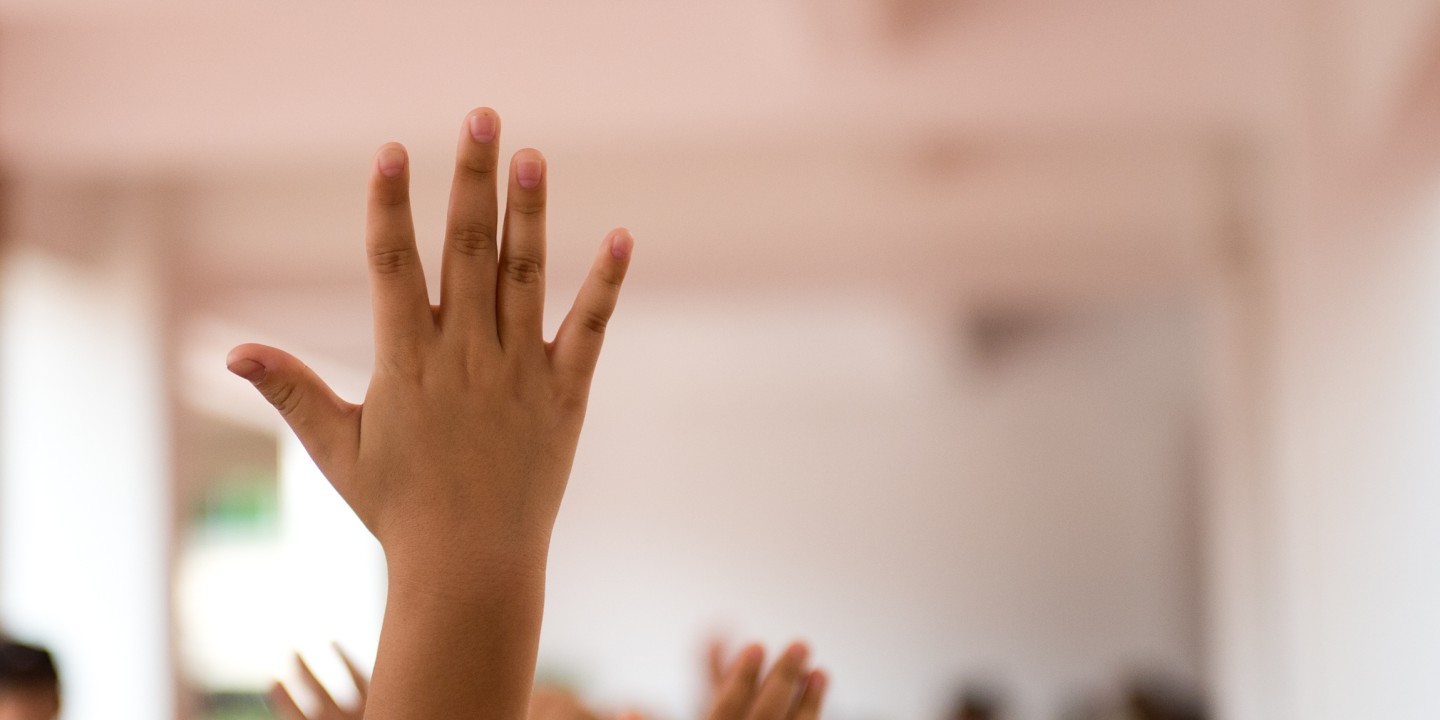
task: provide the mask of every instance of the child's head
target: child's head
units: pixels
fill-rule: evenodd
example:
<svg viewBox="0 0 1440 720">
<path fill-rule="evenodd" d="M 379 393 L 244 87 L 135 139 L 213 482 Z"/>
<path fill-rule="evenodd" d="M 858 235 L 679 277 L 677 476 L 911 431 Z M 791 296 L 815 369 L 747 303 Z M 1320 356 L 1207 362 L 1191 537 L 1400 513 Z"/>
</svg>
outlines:
<svg viewBox="0 0 1440 720">
<path fill-rule="evenodd" d="M 59 711 L 59 683 L 57 671 L 50 653 L 42 648 L 0 640 L 0 720 L 55 720 Z"/>
</svg>

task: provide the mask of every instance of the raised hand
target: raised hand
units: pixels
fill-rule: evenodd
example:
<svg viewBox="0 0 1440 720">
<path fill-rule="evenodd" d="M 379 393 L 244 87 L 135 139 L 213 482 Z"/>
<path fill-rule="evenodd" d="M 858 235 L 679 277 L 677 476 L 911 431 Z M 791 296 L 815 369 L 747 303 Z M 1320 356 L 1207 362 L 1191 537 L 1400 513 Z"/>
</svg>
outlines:
<svg viewBox="0 0 1440 720">
<path fill-rule="evenodd" d="M 376 337 L 374 372 L 363 406 L 343 401 L 300 361 L 276 348 L 242 344 L 230 352 L 228 367 L 251 382 L 278 409 L 330 482 L 382 544 L 388 563 L 390 589 L 369 708 L 370 718 L 523 717 L 530 686 L 543 601 L 543 578 L 550 533 L 568 479 L 601 343 L 630 260 L 633 239 L 623 228 L 606 235 L 587 279 L 552 343 L 542 337 L 545 265 L 546 164 L 538 150 L 521 150 L 511 159 L 502 231 L 497 205 L 499 119 L 491 109 L 470 112 L 462 126 L 450 199 L 438 307 L 429 301 L 414 237 L 408 192 L 410 168 L 404 147 L 390 143 L 379 150 L 370 176 L 366 240 Z"/>
<path fill-rule="evenodd" d="M 301 673 L 301 680 L 318 701 L 319 706 L 311 715 L 306 715 L 299 707 L 285 686 L 277 681 L 270 689 L 268 697 L 271 706 L 283 720 L 359 720 L 363 717 L 369 684 L 365 675 L 339 646 L 333 646 L 345 666 L 357 691 L 357 703 L 349 708 L 340 705 L 317 678 L 302 657 L 297 653 L 295 658 Z"/>
<path fill-rule="evenodd" d="M 760 675 L 764 659 L 764 649 L 758 645 L 750 645 L 740 651 L 730 662 L 719 665 L 720 671 L 715 685 L 707 720 L 818 720 L 828 680 L 823 671 L 808 669 L 807 662 L 809 651 L 805 645 L 797 642 L 790 645 L 762 679 Z M 710 658 L 718 658 L 721 649 L 712 644 Z"/>
<path fill-rule="evenodd" d="M 469 115 L 457 158 L 445 241 L 440 305 L 431 306 L 415 242 L 408 195 L 409 170 L 405 148 L 393 143 L 380 148 L 370 182 L 367 240 L 376 335 L 375 370 L 363 406 L 344 402 L 298 360 L 279 350 L 258 345 L 237 346 L 228 357 L 229 369 L 251 380 L 284 417 L 329 480 L 381 542 L 388 556 L 468 570 L 476 556 L 514 558 L 514 551 L 534 552 L 547 539 L 569 472 L 602 339 L 628 265 L 632 241 L 626 230 L 613 231 L 605 240 L 586 283 L 553 343 L 544 342 L 541 325 L 545 286 L 545 161 L 537 150 L 521 150 L 512 158 L 502 244 L 497 243 L 496 161 L 498 154 L 498 118 L 487 109 Z"/>
</svg>

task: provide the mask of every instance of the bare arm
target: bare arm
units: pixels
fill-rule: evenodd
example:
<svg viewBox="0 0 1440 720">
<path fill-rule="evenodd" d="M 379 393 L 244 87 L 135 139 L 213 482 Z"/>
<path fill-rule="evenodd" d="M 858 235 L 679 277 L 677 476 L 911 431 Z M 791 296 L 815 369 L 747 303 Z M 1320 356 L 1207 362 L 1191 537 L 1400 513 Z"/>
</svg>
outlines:
<svg viewBox="0 0 1440 720">
<path fill-rule="evenodd" d="M 376 332 L 375 369 L 363 406 L 344 402 L 299 360 L 275 348 L 245 344 L 230 352 L 229 369 L 248 379 L 279 410 L 331 483 L 382 544 L 389 568 L 389 595 L 366 716 L 386 720 L 445 717 L 524 718 L 533 672 L 542 612 L 545 568 L 551 530 L 569 475 L 606 323 L 616 303 L 633 242 L 626 230 L 612 231 L 601 244 L 593 268 L 553 342 L 543 339 L 546 169 L 539 151 L 517 151 L 508 168 L 508 199 L 501 224 L 497 204 L 499 122 L 492 110 L 480 109 L 469 114 L 461 130 L 443 256 L 440 305 L 430 306 L 410 218 L 408 157 L 398 143 L 381 147 L 371 172 L 366 240 Z"/>
</svg>

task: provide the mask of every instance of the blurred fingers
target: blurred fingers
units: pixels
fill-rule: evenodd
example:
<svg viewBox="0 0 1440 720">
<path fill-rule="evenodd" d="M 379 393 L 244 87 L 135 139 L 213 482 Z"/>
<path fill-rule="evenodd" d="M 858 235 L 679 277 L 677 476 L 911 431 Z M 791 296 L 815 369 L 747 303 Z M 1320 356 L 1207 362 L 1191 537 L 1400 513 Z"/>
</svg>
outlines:
<svg viewBox="0 0 1440 720">
<path fill-rule="evenodd" d="M 321 706 L 319 713 L 322 717 L 331 716 L 338 716 L 341 712 L 339 705 L 331 696 L 328 691 L 315 675 L 301 656 L 297 653 L 295 658 L 300 669 L 302 682 L 307 686 L 317 699 Z"/>
<path fill-rule="evenodd" d="M 756 693 L 756 683 L 764 657 L 764 650 L 758 645 L 749 645 L 739 653 L 726 670 L 713 698 L 708 720 L 742 720 L 746 718 Z"/>
<path fill-rule="evenodd" d="M 791 720 L 818 720 L 828 684 L 828 678 L 822 670 L 813 670 L 806 676 L 801 696 L 791 716 Z"/>
<path fill-rule="evenodd" d="M 809 651 L 803 643 L 796 642 L 790 645 L 768 673 L 757 692 L 754 704 L 748 716 L 748 720 L 782 720 L 790 714 L 801 688 L 802 683 L 806 677 L 805 665 Z"/>
<path fill-rule="evenodd" d="M 629 266 L 634 242 L 629 232 L 622 228 L 611 232 L 604 241 L 588 275 L 573 305 L 557 333 L 555 344 L 556 365 L 564 371 L 587 379 L 593 374 L 602 346 L 605 332 L 618 301 L 622 284 Z M 712 658 L 712 676 L 715 663 Z"/>
<path fill-rule="evenodd" d="M 368 696 L 369 679 L 358 667 L 351 657 L 342 649 L 338 643 L 332 643 L 335 651 L 340 658 L 352 680 L 356 688 L 361 707 L 366 703 Z"/>
<path fill-rule="evenodd" d="M 267 694 L 267 699 L 273 711 L 278 715 L 281 720 L 308 720 L 305 716 L 288 691 L 281 683 L 275 682 Z"/>
<path fill-rule="evenodd" d="M 408 190 L 409 180 L 408 157 L 403 146 L 391 142 L 378 151 L 371 176 L 367 213 L 366 243 L 376 335 L 377 354 L 414 342 L 433 330 L 434 326 L 425 282 L 415 241 Z"/>
<path fill-rule="evenodd" d="M 451 192 L 442 265 L 441 306 L 446 323 L 478 329 L 491 339 L 496 336 L 495 295 L 497 257 L 497 170 L 499 135 L 499 118 L 493 110 L 481 107 L 467 115 L 460 137 Z"/>
<path fill-rule="evenodd" d="M 536 149 L 525 149 L 516 153 L 511 162 L 502 244 L 499 259 L 497 297 L 497 316 L 501 345 L 509 349 L 520 348 L 530 345 L 539 346 L 541 340 L 546 252 L 545 223 L 546 190 L 545 159 Z"/>
</svg>

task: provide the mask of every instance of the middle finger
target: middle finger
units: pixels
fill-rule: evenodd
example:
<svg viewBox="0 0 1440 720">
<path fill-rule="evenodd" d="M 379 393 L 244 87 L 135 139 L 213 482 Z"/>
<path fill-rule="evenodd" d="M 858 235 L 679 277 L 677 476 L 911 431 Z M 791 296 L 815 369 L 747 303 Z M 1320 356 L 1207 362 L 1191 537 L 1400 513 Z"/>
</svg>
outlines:
<svg viewBox="0 0 1440 720">
<path fill-rule="evenodd" d="M 480 108 L 467 115 L 458 145 L 448 213 L 446 235 L 442 262 L 441 309 L 442 328 L 452 325 L 476 330 L 487 340 L 496 339 L 495 298 L 495 281 L 497 257 L 497 188 L 496 171 L 500 125 L 498 116 L 490 108 Z"/>
</svg>

